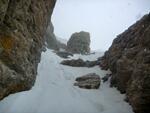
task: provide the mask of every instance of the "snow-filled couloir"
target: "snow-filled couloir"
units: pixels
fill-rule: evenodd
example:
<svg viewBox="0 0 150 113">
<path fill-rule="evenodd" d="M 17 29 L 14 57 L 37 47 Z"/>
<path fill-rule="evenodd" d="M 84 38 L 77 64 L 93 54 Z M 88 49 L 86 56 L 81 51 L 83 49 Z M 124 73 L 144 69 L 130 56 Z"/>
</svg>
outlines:
<svg viewBox="0 0 150 113">
<path fill-rule="evenodd" d="M 63 59 L 59 57 L 54 53 L 53 54 L 52 50 L 46 50 L 48 51 L 42 53 L 41 61 L 38 67 L 38 73 L 35 85 L 30 91 L 27 91 L 19 93 L 13 94 L 6 98 L 0 102 L 0 113 L 133 113 L 130 105 L 124 101 L 125 97 L 125 95 L 121 95 L 115 88 L 110 88 L 109 85 L 109 81 L 105 83 L 102 83 L 99 89 L 97 90 L 93 90 L 81 89 L 75 86 L 73 86 L 76 77 L 81 76 L 88 73 L 93 73 L 93 72 L 101 76 L 102 78 L 106 73 L 110 73 L 109 72 L 100 70 L 101 69 L 97 66 L 93 67 L 94 68 L 78 67 L 72 67 L 60 65 L 60 63 Z M 79 58 L 79 57 L 87 60 L 93 60 L 100 56 L 101 54 L 102 53 L 98 53 L 84 56 L 80 55 L 76 55 L 71 58 Z"/>
</svg>

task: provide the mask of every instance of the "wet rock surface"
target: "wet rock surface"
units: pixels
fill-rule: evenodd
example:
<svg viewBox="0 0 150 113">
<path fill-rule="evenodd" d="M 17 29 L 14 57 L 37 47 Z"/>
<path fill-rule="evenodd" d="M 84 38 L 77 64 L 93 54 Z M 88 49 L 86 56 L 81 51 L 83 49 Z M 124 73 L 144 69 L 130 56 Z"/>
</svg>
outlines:
<svg viewBox="0 0 150 113">
<path fill-rule="evenodd" d="M 1 0 L 0 3 L 0 99 L 4 99 L 3 98 L 11 93 L 15 93 L 16 92 L 30 89 L 33 85 L 34 84 L 37 72 L 37 66 L 40 60 L 40 56 L 45 40 L 43 36 L 44 36 L 46 29 L 52 13 L 54 5 L 55 5 L 55 0 L 50 0 L 46 1 L 40 0 L 39 1 L 33 0 Z"/>
<path fill-rule="evenodd" d="M 89 73 L 89 74 L 79 77 L 76 78 L 76 83 L 74 83 L 74 86 L 77 86 L 81 88 L 88 89 L 98 89 L 100 86 L 101 80 L 99 76 L 100 75 L 98 75 L 94 73 Z"/>
<path fill-rule="evenodd" d="M 70 66 L 75 67 L 93 67 L 97 65 L 99 65 L 99 63 L 96 59 L 96 61 L 87 61 L 89 60 L 85 61 L 81 59 L 73 59 L 71 60 L 63 60 L 61 63 L 61 64 Z"/>
<path fill-rule="evenodd" d="M 133 25 L 123 33 L 119 35 L 116 39 L 115 38 L 112 45 L 109 49 L 101 59 L 101 64 L 99 65 L 103 68 L 101 69 L 106 69 L 110 68 L 112 72 L 111 85 L 117 87 L 121 92 L 122 93 L 126 93 L 128 101 L 132 106 L 135 113 L 148 113 L 150 110 L 150 59 L 150 14 L 149 14 L 147 15 L 146 15 L 140 20 Z"/>
<path fill-rule="evenodd" d="M 74 53 L 76 53 L 85 54 L 90 53 L 90 34 L 88 32 L 80 31 L 82 32 L 72 34 L 72 35 L 68 42 L 67 43 L 67 51 Z"/>
</svg>

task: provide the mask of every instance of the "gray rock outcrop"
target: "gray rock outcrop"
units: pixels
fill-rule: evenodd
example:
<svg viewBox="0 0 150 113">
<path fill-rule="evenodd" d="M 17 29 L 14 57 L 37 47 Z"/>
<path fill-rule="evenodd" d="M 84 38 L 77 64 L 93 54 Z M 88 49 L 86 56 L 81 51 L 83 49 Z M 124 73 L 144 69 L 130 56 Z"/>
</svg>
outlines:
<svg viewBox="0 0 150 113">
<path fill-rule="evenodd" d="M 93 67 L 97 65 L 99 65 L 99 64 L 98 60 L 92 61 L 87 61 L 89 60 L 85 61 L 83 60 L 79 58 L 79 59 L 65 60 L 62 61 L 61 64 L 70 66 L 75 67 Z"/>
<path fill-rule="evenodd" d="M 19 91 L 28 90 L 32 87 L 35 81 L 36 76 L 37 72 L 37 67 L 40 60 L 41 52 L 45 41 L 43 36 L 44 36 L 49 21 L 55 4 L 56 0 L 0 0 L 0 99 L 4 99 L 3 98 L 11 93 L 14 93 Z"/>
<path fill-rule="evenodd" d="M 89 74 L 79 77 L 76 78 L 76 83 L 74 83 L 74 85 L 80 87 L 80 88 L 89 89 L 98 89 L 99 88 L 101 83 L 101 79 L 100 79 L 99 75 L 98 75 L 94 73 L 89 73 Z"/>
<path fill-rule="evenodd" d="M 72 36 L 71 37 L 67 43 L 67 49 L 69 52 L 82 54 L 86 54 L 90 52 L 90 34 L 88 32 L 80 31 L 82 32 L 72 34 Z"/>
</svg>

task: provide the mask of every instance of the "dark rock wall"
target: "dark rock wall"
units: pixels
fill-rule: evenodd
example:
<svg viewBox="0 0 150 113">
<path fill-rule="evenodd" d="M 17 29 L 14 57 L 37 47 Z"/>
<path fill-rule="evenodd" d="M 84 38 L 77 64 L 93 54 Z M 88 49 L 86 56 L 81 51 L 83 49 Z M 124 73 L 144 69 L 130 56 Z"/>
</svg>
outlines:
<svg viewBox="0 0 150 113">
<path fill-rule="evenodd" d="M 45 41 L 43 37 L 43 35 L 44 35 L 53 10 L 55 4 L 55 0 L 0 0 L 0 100 L 11 93 L 14 93 L 19 91 L 26 90 L 30 89 L 33 86 L 37 72 L 37 66 L 40 60 L 40 56 L 44 42 Z"/>
<path fill-rule="evenodd" d="M 145 15 L 142 19 L 137 22 L 114 40 L 112 45 L 102 58 L 101 60 L 101 64 L 100 64 L 103 69 L 108 69 L 109 67 L 112 72 L 111 85 L 117 87 L 122 93 L 126 93 L 128 101 L 132 106 L 135 112 L 136 113 L 149 113 L 150 111 L 150 13 L 149 15 Z"/>
</svg>

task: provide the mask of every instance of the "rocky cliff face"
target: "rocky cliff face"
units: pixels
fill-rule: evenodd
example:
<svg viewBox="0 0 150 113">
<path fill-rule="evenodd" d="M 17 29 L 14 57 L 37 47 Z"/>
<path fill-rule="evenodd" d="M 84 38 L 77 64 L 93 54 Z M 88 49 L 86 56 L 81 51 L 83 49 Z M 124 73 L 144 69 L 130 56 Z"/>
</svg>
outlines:
<svg viewBox="0 0 150 113">
<path fill-rule="evenodd" d="M 48 48 L 56 50 L 59 50 L 59 44 L 54 33 L 54 28 L 52 22 L 50 22 L 46 31 L 46 36 L 45 34 L 46 41 L 47 45 L 46 43 L 47 47 Z"/>
<path fill-rule="evenodd" d="M 46 40 L 46 47 L 50 49 L 56 50 L 57 51 L 61 51 L 61 49 L 66 50 L 67 49 L 67 45 L 64 43 L 60 41 L 59 42 L 59 38 L 57 39 L 56 35 L 54 33 L 54 27 L 51 21 L 50 22 L 47 28 L 45 36 Z"/>
<path fill-rule="evenodd" d="M 78 53 L 85 54 L 90 52 L 90 34 L 87 32 L 82 31 L 78 33 L 73 33 L 71 37 L 67 43 L 67 50 L 70 52 L 74 53 Z"/>
<path fill-rule="evenodd" d="M 1 0 L 0 3 L 0 100 L 11 93 L 14 93 L 19 91 L 26 90 L 30 89 L 34 83 L 37 72 L 37 67 L 38 63 L 40 60 L 40 55 L 41 53 L 44 40 L 43 36 L 45 33 L 48 22 L 49 21 L 55 4 L 55 0 Z"/>
<path fill-rule="evenodd" d="M 132 106 L 135 112 L 136 113 L 149 113 L 150 109 L 150 59 L 150 13 L 149 15 L 145 15 L 141 20 L 136 23 L 123 33 L 120 35 L 115 39 L 114 40 L 112 45 L 102 58 L 101 61 L 101 68 L 106 69 L 110 68 L 113 74 L 112 73 L 111 84 L 112 86 L 116 86 L 122 93 L 126 93 L 128 101 Z"/>
</svg>

